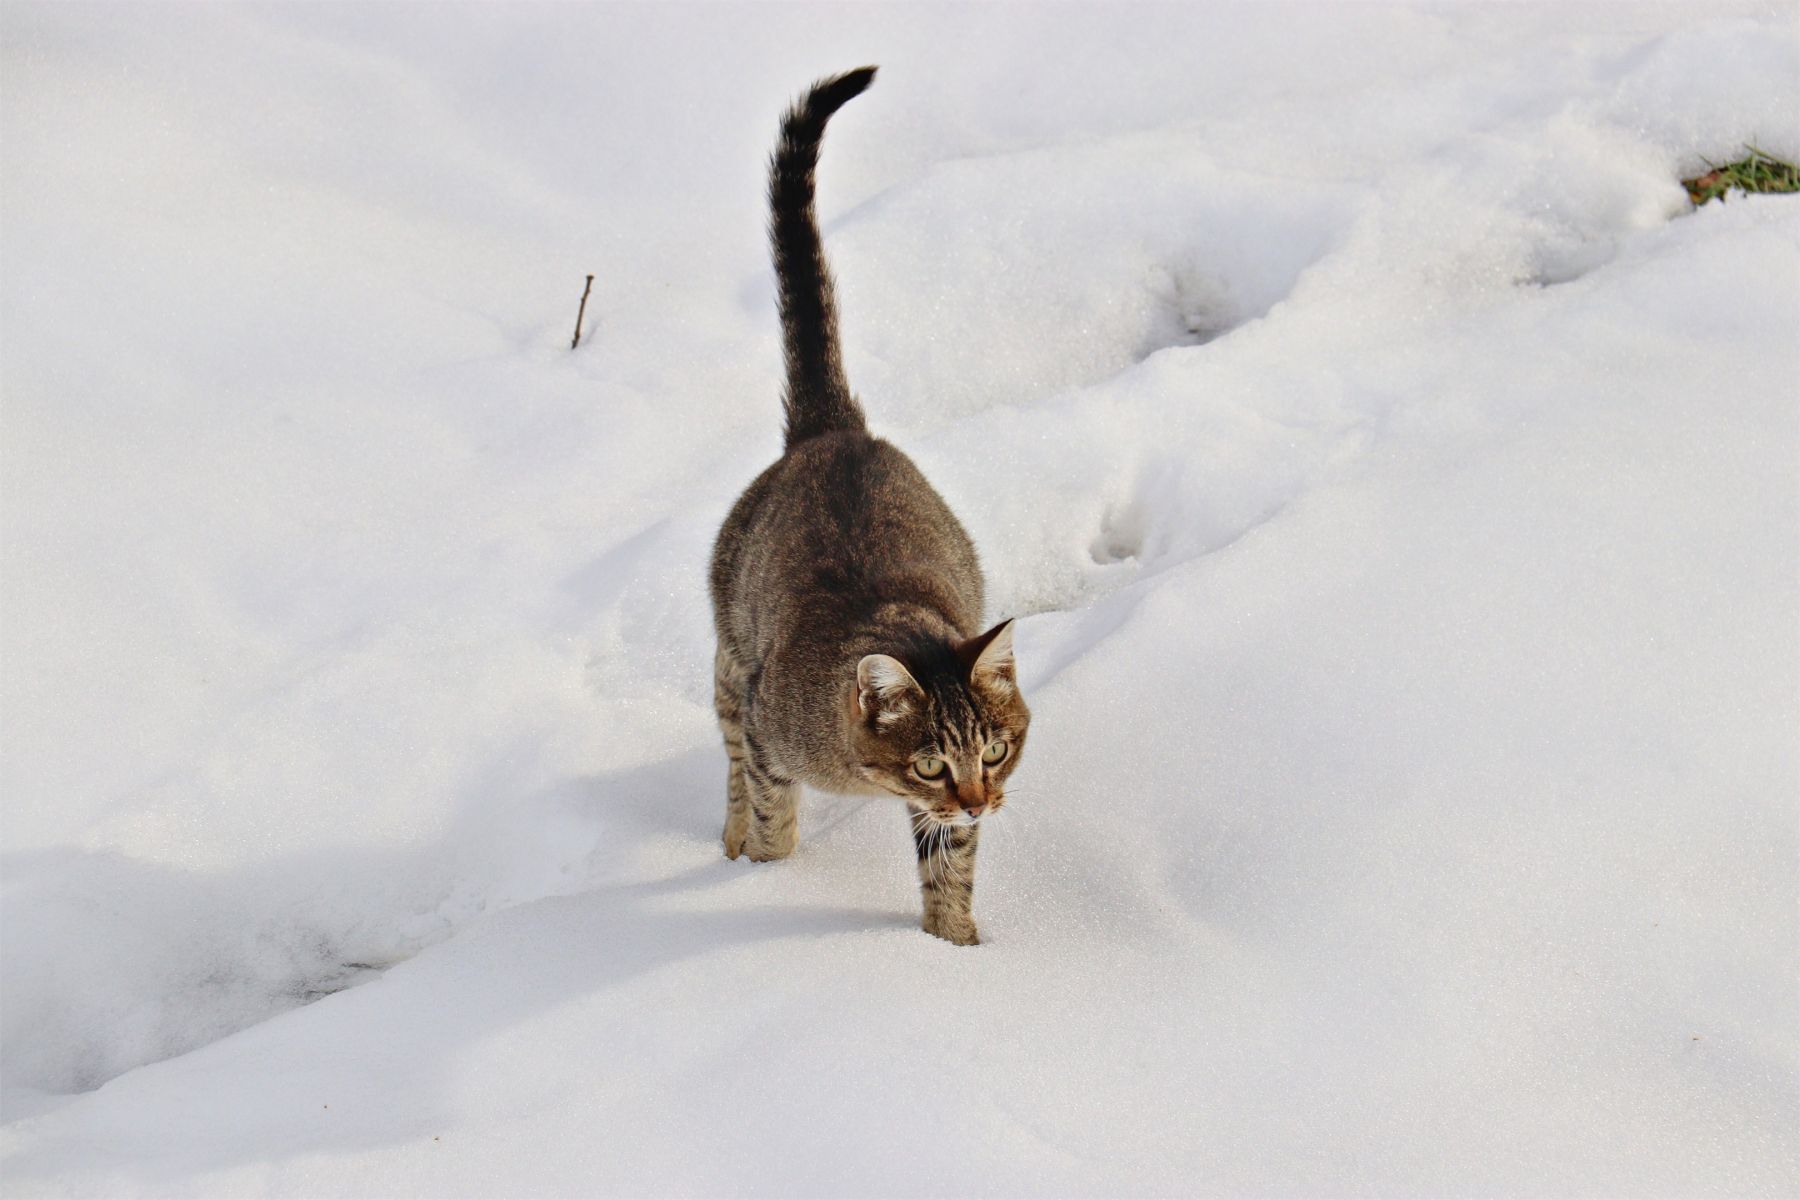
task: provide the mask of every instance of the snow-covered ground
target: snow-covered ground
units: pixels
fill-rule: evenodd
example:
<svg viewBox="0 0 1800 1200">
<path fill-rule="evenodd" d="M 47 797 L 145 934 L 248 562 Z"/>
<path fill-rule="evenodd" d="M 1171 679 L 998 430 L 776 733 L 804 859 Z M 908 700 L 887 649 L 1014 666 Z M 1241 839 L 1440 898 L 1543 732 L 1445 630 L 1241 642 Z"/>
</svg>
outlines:
<svg viewBox="0 0 1800 1200">
<path fill-rule="evenodd" d="M 3 1182 L 8 1195 L 1794 1195 L 1800 1161 L 1800 199 L 1742 198 L 1689 213 L 1677 179 L 1747 143 L 1800 156 L 1800 29 L 1794 7 L 36 6 L 0 7 L 4 819 Z M 810 796 L 795 858 L 762 867 L 721 857 L 724 763 L 712 722 L 704 554 L 729 501 L 778 450 L 778 345 L 762 236 L 761 174 L 781 105 L 813 77 L 870 61 L 883 75 L 833 123 L 819 182 L 852 376 L 878 429 L 912 452 L 976 535 L 997 616 L 1016 613 L 1033 743 L 982 849 L 978 950 L 922 935 L 906 824 L 886 803 Z M 598 276 L 581 349 L 567 345 L 586 273 Z"/>
</svg>

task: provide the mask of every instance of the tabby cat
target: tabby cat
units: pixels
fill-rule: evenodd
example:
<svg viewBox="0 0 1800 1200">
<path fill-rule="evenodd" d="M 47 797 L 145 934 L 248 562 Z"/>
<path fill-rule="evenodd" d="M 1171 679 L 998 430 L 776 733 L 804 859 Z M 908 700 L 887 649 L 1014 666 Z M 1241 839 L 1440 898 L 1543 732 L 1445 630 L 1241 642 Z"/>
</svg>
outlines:
<svg viewBox="0 0 1800 1200">
<path fill-rule="evenodd" d="M 786 361 L 785 454 L 748 487 L 724 521 L 709 574 L 717 634 L 716 710 L 730 762 L 723 842 L 727 856 L 764 861 L 788 856 L 797 843 L 795 804 L 801 783 L 834 793 L 898 794 L 909 808 L 923 894 L 923 930 L 956 944 L 978 943 L 971 907 L 979 822 L 1004 804 L 1004 786 L 1024 747 L 1030 714 L 1016 684 L 1011 620 L 979 633 L 984 581 L 970 537 L 906 454 L 870 433 L 842 369 L 833 286 L 814 212 L 814 174 L 825 124 L 839 108 L 870 85 L 874 66 L 819 81 L 785 115 L 770 168 L 771 237 Z"/>
</svg>

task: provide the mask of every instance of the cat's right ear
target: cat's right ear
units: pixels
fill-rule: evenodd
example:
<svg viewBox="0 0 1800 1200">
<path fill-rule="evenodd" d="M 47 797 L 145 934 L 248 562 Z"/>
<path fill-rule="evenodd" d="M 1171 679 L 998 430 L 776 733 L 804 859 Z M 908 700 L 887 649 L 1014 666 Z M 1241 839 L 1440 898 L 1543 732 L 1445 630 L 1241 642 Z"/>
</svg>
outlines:
<svg viewBox="0 0 1800 1200">
<path fill-rule="evenodd" d="M 872 719 L 881 724 L 892 723 L 912 711 L 912 696 L 922 692 L 912 675 L 900 661 L 888 655 L 873 654 L 862 657 L 857 666 L 857 702 L 859 715 L 866 720 Z"/>
</svg>

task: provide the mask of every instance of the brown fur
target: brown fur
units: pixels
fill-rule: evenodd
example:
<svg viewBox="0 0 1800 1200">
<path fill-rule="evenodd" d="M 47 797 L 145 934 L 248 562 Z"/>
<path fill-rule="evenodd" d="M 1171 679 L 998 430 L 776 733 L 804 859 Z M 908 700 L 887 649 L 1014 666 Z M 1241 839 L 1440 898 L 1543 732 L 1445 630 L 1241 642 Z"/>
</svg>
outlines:
<svg viewBox="0 0 1800 1200">
<path fill-rule="evenodd" d="M 715 546 L 710 577 L 718 642 L 715 670 L 717 715 L 730 761 L 724 843 L 728 857 L 784 858 L 796 845 L 795 803 L 801 783 L 832 792 L 899 794 L 910 810 L 923 894 L 925 930 L 962 945 L 978 941 L 971 905 L 979 819 L 1004 805 L 1004 785 L 1023 749 L 1030 714 L 1016 685 L 1009 620 L 979 634 L 984 582 L 972 543 L 949 508 L 901 450 L 867 433 L 859 404 L 843 379 L 831 282 L 813 212 L 813 174 L 820 137 L 831 112 L 869 85 L 873 67 L 822 81 L 788 112 L 771 168 L 771 226 L 788 370 L 786 453 L 747 488 L 724 523 Z"/>
</svg>

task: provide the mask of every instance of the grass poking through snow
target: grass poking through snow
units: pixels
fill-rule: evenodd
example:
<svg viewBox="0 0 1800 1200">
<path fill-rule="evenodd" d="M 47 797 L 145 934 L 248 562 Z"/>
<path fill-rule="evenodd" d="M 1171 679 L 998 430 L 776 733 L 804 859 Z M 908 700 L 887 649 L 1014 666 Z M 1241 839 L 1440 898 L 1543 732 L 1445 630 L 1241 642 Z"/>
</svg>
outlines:
<svg viewBox="0 0 1800 1200">
<path fill-rule="evenodd" d="M 1750 145 L 1746 145 L 1747 156 L 1735 162 L 1722 165 L 1706 164 L 1710 169 L 1704 174 L 1682 181 L 1693 204 L 1697 207 L 1715 198 L 1723 199 L 1732 190 L 1748 193 L 1787 193 L 1800 191 L 1800 170 L 1793 164 L 1774 157 Z"/>
</svg>

